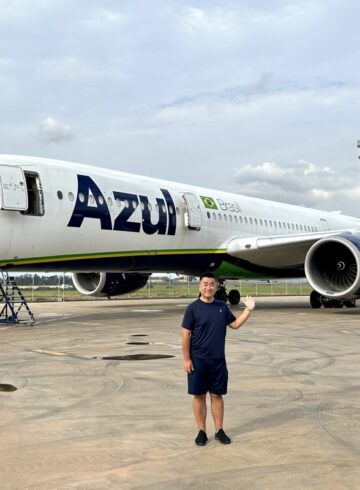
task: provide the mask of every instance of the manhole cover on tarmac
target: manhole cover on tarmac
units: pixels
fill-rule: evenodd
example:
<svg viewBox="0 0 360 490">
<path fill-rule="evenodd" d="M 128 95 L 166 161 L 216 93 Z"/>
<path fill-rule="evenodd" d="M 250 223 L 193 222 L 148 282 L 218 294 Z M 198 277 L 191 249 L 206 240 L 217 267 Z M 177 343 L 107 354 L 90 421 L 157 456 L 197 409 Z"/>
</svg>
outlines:
<svg viewBox="0 0 360 490">
<path fill-rule="evenodd" d="M 123 360 L 127 361 L 140 360 L 151 360 L 160 359 L 171 358 L 176 357 L 172 355 L 150 354 L 134 354 L 132 355 L 128 355 L 110 356 L 102 357 L 103 360 Z"/>
<path fill-rule="evenodd" d="M 145 334 L 132 334 L 131 337 L 146 337 L 149 335 Z"/>
<path fill-rule="evenodd" d="M 14 386 L 10 384 L 0 384 L 0 392 L 12 392 L 17 390 L 18 389 Z"/>
</svg>

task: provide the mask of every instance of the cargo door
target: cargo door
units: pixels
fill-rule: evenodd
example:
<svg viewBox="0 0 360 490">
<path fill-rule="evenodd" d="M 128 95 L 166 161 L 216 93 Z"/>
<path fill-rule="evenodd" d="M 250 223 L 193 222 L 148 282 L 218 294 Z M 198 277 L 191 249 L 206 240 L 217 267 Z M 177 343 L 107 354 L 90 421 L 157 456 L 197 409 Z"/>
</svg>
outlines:
<svg viewBox="0 0 360 490">
<path fill-rule="evenodd" d="M 28 207 L 28 199 L 24 175 L 22 169 L 19 167 L 14 166 L 0 165 L 0 209 L 22 211 L 26 211 Z"/>
</svg>

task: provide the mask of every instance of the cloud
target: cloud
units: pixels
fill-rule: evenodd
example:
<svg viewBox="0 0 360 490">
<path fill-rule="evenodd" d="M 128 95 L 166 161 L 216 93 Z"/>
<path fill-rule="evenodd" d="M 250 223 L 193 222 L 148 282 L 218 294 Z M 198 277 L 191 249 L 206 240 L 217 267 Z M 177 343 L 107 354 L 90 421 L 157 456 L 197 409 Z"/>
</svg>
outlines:
<svg viewBox="0 0 360 490">
<path fill-rule="evenodd" d="M 231 190 L 246 195 L 311 207 L 333 210 L 340 199 L 342 206 L 348 199 L 349 205 L 354 198 L 359 199 L 360 195 L 360 187 L 351 175 L 344 175 L 342 171 L 300 160 L 295 164 L 287 164 L 285 168 L 273 162 L 266 162 L 256 165 L 244 165 L 235 170 L 235 183 Z"/>
<path fill-rule="evenodd" d="M 186 29 L 191 32 L 194 31 L 204 31 L 209 33 L 214 32 L 224 32 L 229 30 L 231 26 L 231 14 L 224 11 L 218 8 L 216 9 L 206 11 L 206 10 L 198 8 L 190 7 L 185 11 L 184 22 Z"/>
<path fill-rule="evenodd" d="M 19 152 L 102 164 L 115 169 L 142 174 L 150 172 L 155 176 L 210 188 L 231 189 L 234 168 L 241 169 L 246 165 L 254 184 L 237 176 L 236 184 L 238 191 L 321 207 L 350 209 L 345 200 L 358 202 L 358 161 L 354 144 L 360 136 L 360 77 L 358 67 L 360 56 L 359 3 L 354 0 L 325 2 L 305 0 L 275 0 L 268 2 L 257 0 L 202 0 L 198 2 L 180 2 L 176 0 L 144 0 L 95 2 L 86 0 L 56 2 L 52 0 L 0 0 L 0 43 L 4 50 L 0 58 L 0 145 L 3 152 Z M 31 131 L 33 121 L 42 122 Z M 256 175 L 250 174 L 250 168 L 258 168 Z M 43 144 L 64 141 L 68 144 Z M 360 205 L 354 211 L 360 216 Z M 261 173 L 268 178 L 260 181 Z"/>
<path fill-rule="evenodd" d="M 39 139 L 47 143 L 59 142 L 73 139 L 75 136 L 73 129 L 68 125 L 62 123 L 58 121 L 52 117 L 48 117 L 39 124 L 36 132 Z"/>
<path fill-rule="evenodd" d="M 112 10 L 103 8 L 99 8 L 91 11 L 89 15 L 85 17 L 82 23 L 85 28 L 93 29 L 95 30 L 111 28 L 115 28 L 125 24 L 127 20 L 127 16 L 123 13 L 117 10 Z"/>
</svg>

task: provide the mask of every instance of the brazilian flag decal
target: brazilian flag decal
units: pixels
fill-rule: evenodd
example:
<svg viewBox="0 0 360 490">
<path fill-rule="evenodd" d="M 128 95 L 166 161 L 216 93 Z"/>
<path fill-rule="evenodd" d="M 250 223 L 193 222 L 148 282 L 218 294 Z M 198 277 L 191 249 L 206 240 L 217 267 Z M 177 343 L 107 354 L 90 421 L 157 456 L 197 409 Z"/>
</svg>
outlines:
<svg viewBox="0 0 360 490">
<path fill-rule="evenodd" d="M 201 199 L 205 207 L 205 208 L 212 209 L 218 209 L 215 201 L 212 197 L 204 196 L 200 196 Z"/>
</svg>

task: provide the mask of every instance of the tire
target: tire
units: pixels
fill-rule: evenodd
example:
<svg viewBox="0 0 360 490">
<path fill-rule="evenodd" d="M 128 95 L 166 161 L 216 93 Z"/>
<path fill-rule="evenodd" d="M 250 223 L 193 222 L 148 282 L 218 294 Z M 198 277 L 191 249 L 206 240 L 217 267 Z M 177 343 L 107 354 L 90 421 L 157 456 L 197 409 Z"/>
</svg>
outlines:
<svg viewBox="0 0 360 490">
<path fill-rule="evenodd" d="M 345 307 L 350 308 L 356 307 L 356 300 L 354 299 L 352 300 L 344 300 L 343 304 L 344 304 Z"/>
<path fill-rule="evenodd" d="M 225 291 L 226 290 L 220 290 L 216 292 L 215 297 L 218 300 L 222 301 L 226 303 L 228 298 L 227 299 L 227 295 Z"/>
<path fill-rule="evenodd" d="M 312 308 L 320 308 L 322 305 L 321 296 L 318 292 L 313 290 L 310 295 L 310 304 Z"/>
<path fill-rule="evenodd" d="M 241 296 L 238 290 L 233 289 L 233 290 L 230 291 L 228 295 L 228 299 L 231 305 L 235 305 L 239 304 Z"/>
</svg>

